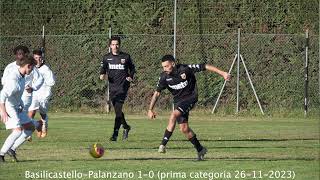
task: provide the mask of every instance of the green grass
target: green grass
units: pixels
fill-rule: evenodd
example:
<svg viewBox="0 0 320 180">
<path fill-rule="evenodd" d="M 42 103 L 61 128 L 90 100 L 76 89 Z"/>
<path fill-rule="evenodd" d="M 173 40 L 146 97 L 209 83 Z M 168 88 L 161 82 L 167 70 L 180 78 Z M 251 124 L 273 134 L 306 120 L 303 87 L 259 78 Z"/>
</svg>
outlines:
<svg viewBox="0 0 320 180">
<path fill-rule="evenodd" d="M 221 173 L 219 180 L 231 173 L 231 179 L 236 179 L 237 171 L 244 171 L 248 174 L 261 172 L 265 174 L 275 171 L 291 171 L 295 173 L 295 179 L 308 180 L 319 179 L 319 118 L 307 118 L 245 117 L 219 117 L 210 115 L 192 114 L 190 118 L 190 124 L 204 146 L 208 148 L 208 153 L 205 161 L 195 161 L 196 153 L 191 143 L 186 140 L 177 128 L 169 142 L 166 154 L 158 154 L 157 150 L 167 123 L 168 113 L 163 113 L 154 121 L 148 120 L 142 115 L 127 115 L 128 122 L 132 127 L 128 142 L 108 142 L 107 140 L 112 133 L 113 125 L 113 115 L 65 113 L 55 113 L 50 115 L 49 133 L 47 138 L 43 139 L 33 138 L 33 142 L 27 142 L 17 151 L 20 162 L 16 163 L 12 162 L 10 157 L 6 157 L 7 162 L 0 165 L 0 179 L 7 180 L 25 179 L 25 171 L 40 172 L 76 172 L 86 174 L 90 171 L 99 172 L 134 172 L 134 179 L 139 179 L 139 170 L 144 174 L 155 172 L 154 179 L 159 179 L 156 173 L 167 173 L 167 179 L 191 179 L 190 173 L 210 173 L 216 177 L 209 176 L 198 179 L 218 179 L 217 173 Z M 105 155 L 99 159 L 92 158 L 88 153 L 89 145 L 96 142 L 102 143 L 106 149 Z M 0 138 L 1 146 L 9 133 L 1 124 Z M 141 179 L 153 179 L 143 175 Z M 254 179 L 248 176 L 241 179 Z M 267 176 L 261 179 L 269 179 Z M 290 175 L 286 172 L 285 177 Z"/>
</svg>

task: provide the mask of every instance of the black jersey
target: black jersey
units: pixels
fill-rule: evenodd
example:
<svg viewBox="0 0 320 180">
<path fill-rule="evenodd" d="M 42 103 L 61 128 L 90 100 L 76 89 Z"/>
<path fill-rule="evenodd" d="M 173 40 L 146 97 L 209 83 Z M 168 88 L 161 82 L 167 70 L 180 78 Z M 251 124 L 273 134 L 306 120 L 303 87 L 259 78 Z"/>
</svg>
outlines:
<svg viewBox="0 0 320 180">
<path fill-rule="evenodd" d="M 159 79 L 157 86 L 157 91 L 160 92 L 165 89 L 168 89 L 174 97 L 174 101 L 175 103 L 185 99 L 194 98 L 197 100 L 198 96 L 197 91 L 197 87 L 195 75 L 194 73 L 197 72 L 204 71 L 205 69 L 205 64 L 197 64 L 189 65 L 179 64 L 174 67 L 173 71 L 169 74 L 162 72 Z"/>
<path fill-rule="evenodd" d="M 135 71 L 135 67 L 129 54 L 122 52 L 121 51 L 118 55 L 114 55 L 111 53 L 106 54 L 103 58 L 101 65 L 100 74 L 106 74 L 108 75 L 109 87 L 110 93 L 114 94 L 118 94 L 127 93 L 129 86 L 130 83 L 125 78 L 129 77 L 133 78 Z"/>
</svg>

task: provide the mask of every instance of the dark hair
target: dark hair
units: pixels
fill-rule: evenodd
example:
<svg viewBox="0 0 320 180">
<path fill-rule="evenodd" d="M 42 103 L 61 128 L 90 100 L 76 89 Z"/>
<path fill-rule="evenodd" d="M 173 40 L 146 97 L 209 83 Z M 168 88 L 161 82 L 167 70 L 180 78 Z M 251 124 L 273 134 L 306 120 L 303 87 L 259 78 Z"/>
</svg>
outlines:
<svg viewBox="0 0 320 180">
<path fill-rule="evenodd" d="M 41 49 L 35 49 L 33 52 L 34 55 L 38 55 L 41 56 L 42 54 L 42 53 Z"/>
<path fill-rule="evenodd" d="M 16 54 L 17 54 L 18 51 L 21 50 L 26 54 L 31 52 L 29 50 L 26 46 L 20 45 L 18 45 L 18 46 L 14 48 L 13 53 Z"/>
<path fill-rule="evenodd" d="M 34 56 L 28 56 L 23 58 L 19 61 L 17 61 L 17 65 L 21 67 L 25 66 L 26 65 L 34 65 L 32 66 L 36 65 L 36 62 L 34 58 L 32 57 Z"/>
<path fill-rule="evenodd" d="M 112 41 L 118 41 L 119 45 L 121 44 L 121 38 L 118 36 L 112 36 L 109 40 L 109 46 L 110 46 Z"/>
<path fill-rule="evenodd" d="M 171 62 L 175 62 L 175 58 L 171 55 L 167 54 L 168 55 L 164 55 L 161 60 L 161 62 L 170 61 Z"/>
</svg>

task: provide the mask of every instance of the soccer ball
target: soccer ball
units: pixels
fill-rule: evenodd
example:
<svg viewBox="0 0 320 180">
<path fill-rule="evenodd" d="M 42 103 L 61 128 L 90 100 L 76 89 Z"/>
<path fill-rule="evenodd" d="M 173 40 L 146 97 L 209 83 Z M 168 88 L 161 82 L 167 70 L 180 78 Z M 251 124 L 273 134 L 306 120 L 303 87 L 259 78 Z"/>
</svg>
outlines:
<svg viewBox="0 0 320 180">
<path fill-rule="evenodd" d="M 90 148 L 89 152 L 91 156 L 95 158 L 99 158 L 103 156 L 104 154 L 104 147 L 99 143 L 94 143 L 96 144 L 92 144 L 90 147 Z"/>
</svg>

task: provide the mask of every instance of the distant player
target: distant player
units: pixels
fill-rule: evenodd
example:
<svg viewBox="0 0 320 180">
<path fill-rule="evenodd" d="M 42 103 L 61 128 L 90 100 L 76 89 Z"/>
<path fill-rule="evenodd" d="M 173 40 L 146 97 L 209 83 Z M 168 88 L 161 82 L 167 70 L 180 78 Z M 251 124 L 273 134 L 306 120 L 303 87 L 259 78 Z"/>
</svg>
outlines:
<svg viewBox="0 0 320 180">
<path fill-rule="evenodd" d="M 21 99 L 23 93 L 25 89 L 25 76 L 31 73 L 35 64 L 33 57 L 24 57 L 17 61 L 18 68 L 13 68 L 10 72 L 6 78 L 6 82 L 3 87 L 0 93 L 0 113 L 2 122 L 5 123 L 6 129 L 11 129 L 12 131 L 5 141 L 0 151 L 0 163 L 5 161 L 4 157 L 6 153 L 13 157 L 16 162 L 17 160 L 15 150 L 26 141 L 27 137 L 31 136 L 32 132 L 36 129 L 33 120 L 29 118 L 25 111 L 23 111 L 23 106 L 24 104 Z"/>
<path fill-rule="evenodd" d="M 111 52 L 105 55 L 101 63 L 100 76 L 100 80 L 108 80 L 109 84 L 110 98 L 114 108 L 116 114 L 113 134 L 109 141 L 116 141 L 117 139 L 119 130 L 122 124 L 124 129 L 123 134 L 123 140 L 126 140 L 128 138 L 128 134 L 131 128 L 127 123 L 125 119 L 124 113 L 122 112 L 122 108 L 125 101 L 130 84 L 133 80 L 135 72 L 135 67 L 129 54 L 120 51 L 120 47 L 121 43 L 120 37 L 112 37 L 109 42 L 109 45 L 111 49 Z"/>
<path fill-rule="evenodd" d="M 162 63 L 163 71 L 160 75 L 156 90 L 153 95 L 150 105 L 149 104 L 148 117 L 151 119 L 155 118 L 156 114 L 153 110 L 156 102 L 162 90 L 167 89 L 170 91 L 173 96 L 174 102 L 174 110 L 171 114 L 169 118 L 168 125 L 165 131 L 163 139 L 159 148 L 158 152 L 162 153 L 166 153 L 166 145 L 170 138 L 175 128 L 176 122 L 178 123 L 181 131 L 186 137 L 194 146 L 197 150 L 198 160 L 203 160 L 204 156 L 207 152 L 207 149 L 201 145 L 195 134 L 189 126 L 188 121 L 190 111 L 195 105 L 198 100 L 197 86 L 196 82 L 195 73 L 198 72 L 207 70 L 213 72 L 215 72 L 222 76 L 226 80 L 230 80 L 230 75 L 226 72 L 222 71 L 215 67 L 211 65 L 207 64 L 196 64 L 190 65 L 176 64 L 173 55 L 166 55 L 162 57 Z"/>
<path fill-rule="evenodd" d="M 44 82 L 40 88 L 36 91 L 34 93 L 32 97 L 32 102 L 29 108 L 29 117 L 34 118 L 35 115 L 37 110 L 39 110 L 42 122 L 42 130 L 38 132 L 37 136 L 42 138 L 46 137 L 47 133 L 48 123 L 48 116 L 47 114 L 49 106 L 49 101 L 51 97 L 52 94 L 51 89 L 52 87 L 55 83 L 55 79 L 54 75 L 49 66 L 47 66 L 42 58 L 42 51 L 39 49 L 33 51 L 33 56 L 36 62 L 36 67 L 43 78 Z"/>
</svg>

